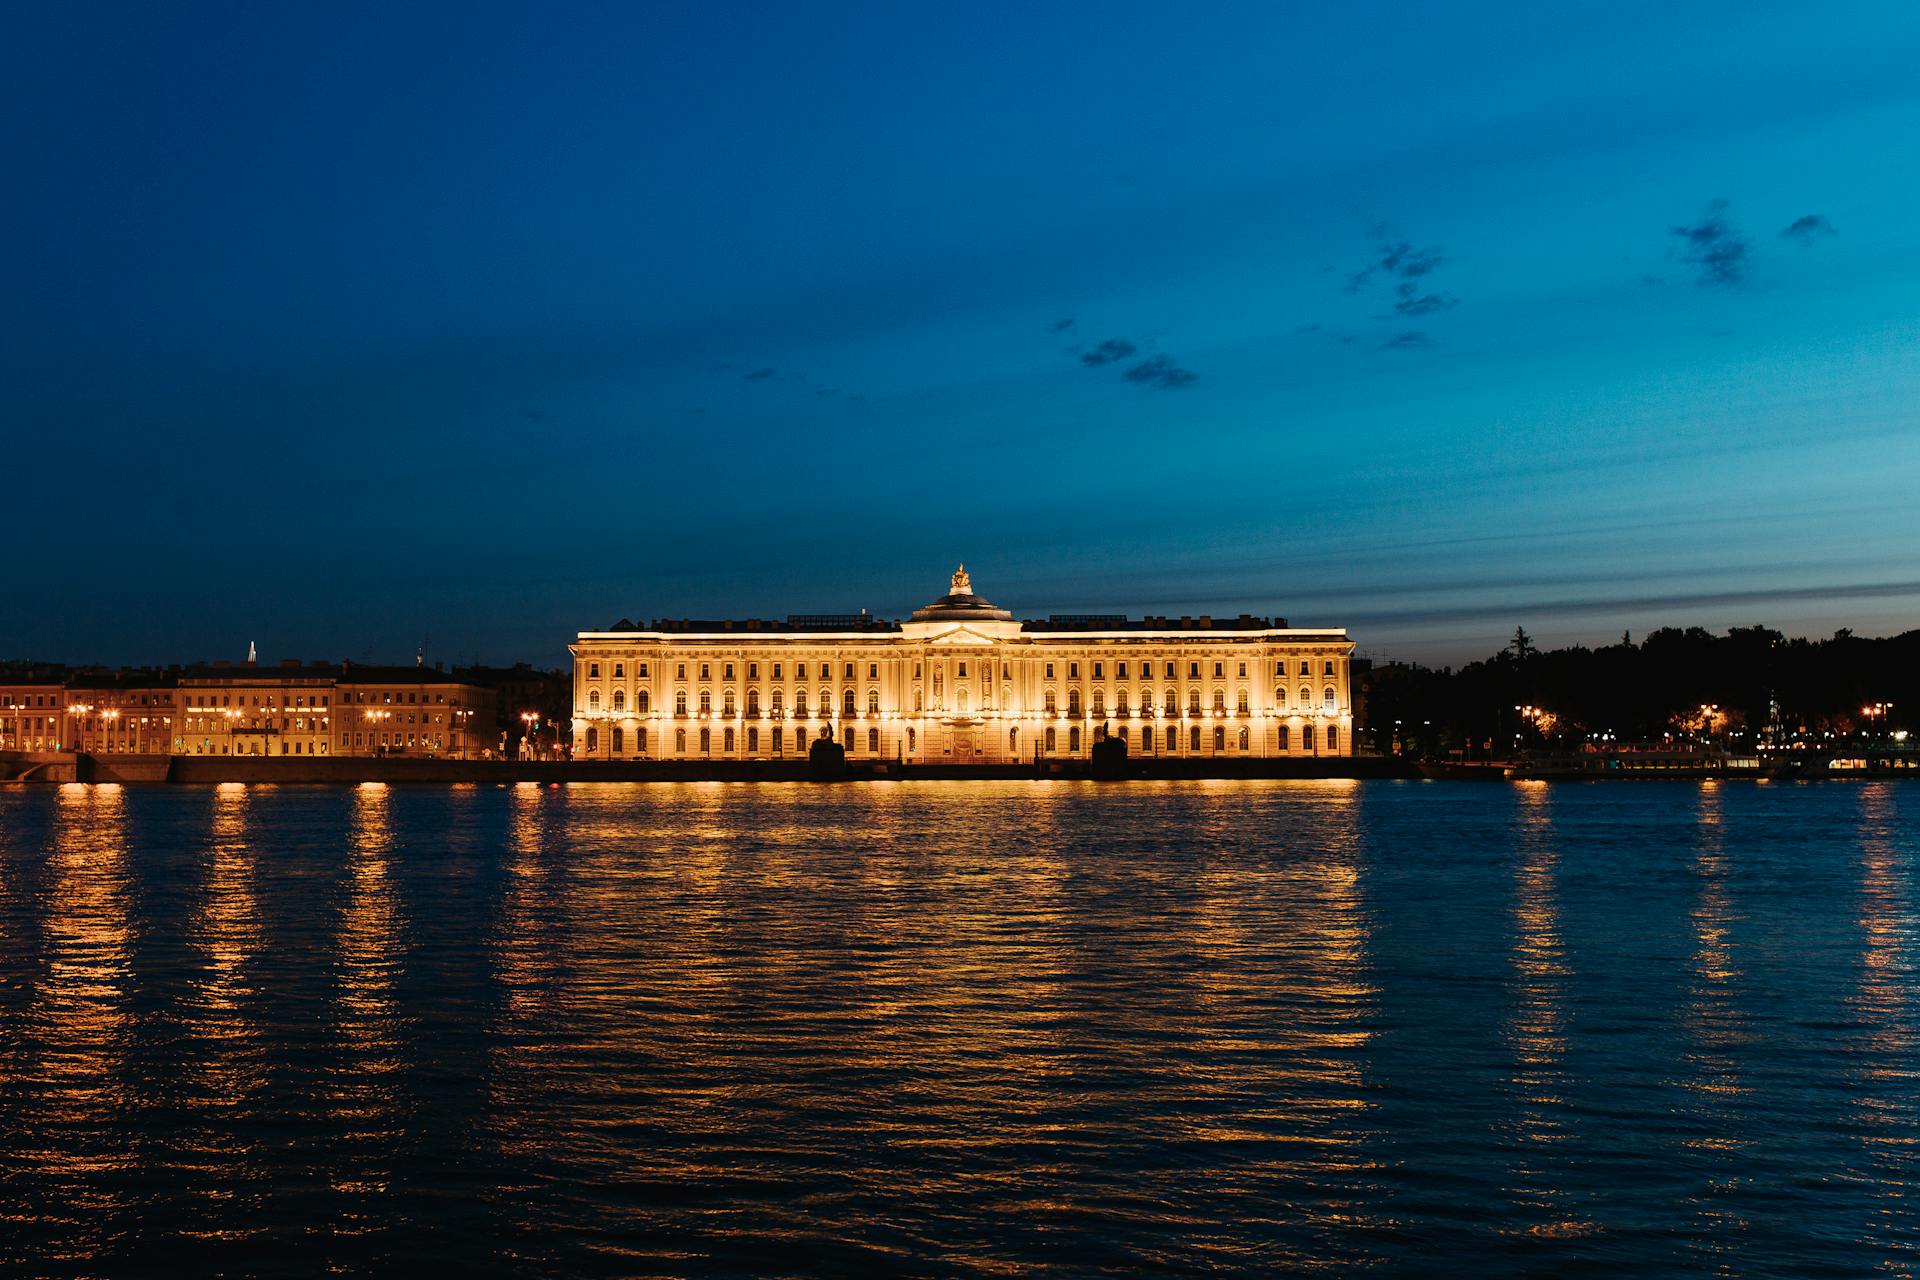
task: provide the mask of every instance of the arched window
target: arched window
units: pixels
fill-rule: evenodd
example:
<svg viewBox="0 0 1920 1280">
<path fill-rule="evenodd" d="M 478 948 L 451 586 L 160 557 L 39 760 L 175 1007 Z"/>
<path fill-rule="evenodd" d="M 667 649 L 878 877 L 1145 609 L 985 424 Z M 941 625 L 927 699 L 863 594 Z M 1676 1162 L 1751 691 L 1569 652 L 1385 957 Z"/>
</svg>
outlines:
<svg viewBox="0 0 1920 1280">
<path fill-rule="evenodd" d="M 1290 728 L 1285 724 L 1278 726 L 1277 732 L 1278 736 L 1277 742 L 1278 750 L 1287 752 L 1290 748 Z"/>
<path fill-rule="evenodd" d="M 595 753 L 598 749 L 598 729 L 594 726 L 588 726 L 586 734 L 586 745 L 588 753 Z"/>
<path fill-rule="evenodd" d="M 1191 716 L 1199 716 L 1201 712 L 1201 693 L 1199 689 L 1195 688 L 1189 690 L 1187 714 Z"/>
<path fill-rule="evenodd" d="M 750 688 L 746 695 L 746 714 L 751 718 L 758 718 L 760 714 L 760 696 L 757 688 Z"/>
<path fill-rule="evenodd" d="M 782 690 L 774 689 L 770 693 L 771 714 L 773 718 L 782 718 L 784 707 L 784 695 Z"/>
<path fill-rule="evenodd" d="M 644 755 L 648 749 L 648 729 L 644 726 L 636 728 L 636 740 L 635 749 L 637 754 Z"/>
<path fill-rule="evenodd" d="M 1050 754 L 1055 751 L 1057 742 L 1056 731 L 1054 727 L 1048 726 L 1044 732 L 1044 751 Z"/>
<path fill-rule="evenodd" d="M 869 728 L 867 736 L 867 751 L 871 754 L 878 754 L 880 747 L 880 737 L 878 728 Z"/>
<path fill-rule="evenodd" d="M 624 733 L 622 727 L 616 726 L 610 730 L 610 743 L 612 755 L 619 756 L 624 752 Z"/>
<path fill-rule="evenodd" d="M 804 719 L 809 718 L 807 692 L 802 689 L 795 692 L 794 715 L 796 719 Z"/>
<path fill-rule="evenodd" d="M 1008 748 L 1010 756 L 1017 758 L 1019 751 L 1018 739 L 1019 731 L 1017 728 L 1009 729 Z"/>
<path fill-rule="evenodd" d="M 1115 715 L 1120 718 L 1126 718 L 1130 715 L 1127 691 L 1123 689 L 1116 692 Z"/>
<path fill-rule="evenodd" d="M 1197 753 L 1201 750 L 1202 740 L 1202 730 L 1200 726 L 1195 725 L 1190 728 L 1190 750 Z"/>
<path fill-rule="evenodd" d="M 1058 712 L 1056 691 L 1048 689 L 1044 692 L 1043 700 L 1044 713 L 1049 716 L 1057 716 Z"/>
<path fill-rule="evenodd" d="M 723 692 L 723 713 L 726 718 L 733 718 L 735 711 L 735 695 L 733 689 L 728 689 Z"/>
<path fill-rule="evenodd" d="M 588 709 L 593 712 L 599 712 L 601 705 L 601 696 L 599 690 L 596 689 L 589 692 L 588 701 Z"/>
<path fill-rule="evenodd" d="M 850 753 L 854 750 L 854 729 L 850 726 L 843 728 L 843 748 Z"/>
<path fill-rule="evenodd" d="M 712 711 L 712 695 L 710 689 L 700 689 L 698 696 L 698 709 L 703 715 L 708 714 Z"/>
<path fill-rule="evenodd" d="M 1284 709 L 1286 706 L 1286 693 L 1284 687 L 1276 687 L 1274 694 L 1274 704 L 1276 709 Z"/>
<path fill-rule="evenodd" d="M 728 754 L 733 754 L 735 747 L 735 729 L 731 726 L 724 728 L 723 741 L 723 750 Z"/>
<path fill-rule="evenodd" d="M 818 713 L 821 719 L 831 718 L 834 703 L 831 689 L 823 688 L 818 691 L 817 701 Z M 823 730 L 822 736 L 830 736 L 830 730 Z"/>
<path fill-rule="evenodd" d="M 1307 724 L 1302 727 L 1302 750 L 1313 751 L 1315 744 L 1314 725 Z"/>
<path fill-rule="evenodd" d="M 1213 691 L 1213 710 L 1216 715 L 1224 714 L 1226 705 L 1224 689 L 1216 687 Z"/>
<path fill-rule="evenodd" d="M 759 751 L 759 730 L 757 726 L 749 726 L 746 734 L 747 752 L 751 755 L 757 755 Z"/>
<path fill-rule="evenodd" d="M 1139 731 L 1140 748 L 1143 753 L 1151 752 L 1153 744 L 1153 732 L 1151 728 L 1143 725 Z"/>
<path fill-rule="evenodd" d="M 1104 690 L 1095 689 L 1092 694 L 1092 715 L 1096 718 L 1101 718 L 1105 716 Z"/>
<path fill-rule="evenodd" d="M 1330 713 L 1336 710 L 1336 691 L 1331 685 L 1323 689 L 1323 707 L 1326 712 Z"/>
<path fill-rule="evenodd" d="M 857 714 L 857 700 L 856 691 L 852 688 L 846 688 L 843 693 L 842 705 L 844 716 L 851 718 Z"/>
<path fill-rule="evenodd" d="M 677 690 L 675 694 L 674 715 L 684 717 L 688 712 L 688 704 L 685 690 Z"/>
<path fill-rule="evenodd" d="M 650 710 L 650 697 L 648 691 L 643 689 L 636 693 L 635 707 L 637 714 L 646 715 Z"/>
<path fill-rule="evenodd" d="M 958 687 L 955 692 L 955 708 L 958 713 L 963 715 L 969 713 L 969 690 L 964 687 Z"/>
<path fill-rule="evenodd" d="M 675 728 L 675 754 L 685 756 L 687 749 L 687 736 L 685 728 Z"/>
<path fill-rule="evenodd" d="M 699 732 L 699 747 L 702 755 L 711 755 L 712 747 L 712 737 L 710 728 L 702 727 Z"/>
<path fill-rule="evenodd" d="M 1178 713 L 1177 695 L 1175 690 L 1170 687 L 1165 690 L 1164 697 L 1164 714 L 1170 718 L 1175 717 Z"/>
<path fill-rule="evenodd" d="M 1076 754 L 1080 751 L 1081 739 L 1081 731 L 1078 725 L 1069 728 L 1069 753 Z"/>
<path fill-rule="evenodd" d="M 1339 751 L 1339 726 L 1329 725 L 1326 730 L 1326 748 L 1330 753 Z"/>
<path fill-rule="evenodd" d="M 1177 735 L 1178 731 L 1176 727 L 1169 725 L 1164 732 L 1165 752 L 1172 753 L 1177 750 Z"/>
<path fill-rule="evenodd" d="M 1308 711 L 1312 708 L 1313 697 L 1311 689 L 1303 685 L 1298 691 L 1298 707 L 1303 711 Z"/>
<path fill-rule="evenodd" d="M 623 712 L 625 708 L 625 697 L 624 690 L 617 689 L 612 693 L 611 702 L 611 709 L 615 712 Z"/>
<path fill-rule="evenodd" d="M 1250 732 L 1248 728 L 1242 726 L 1238 733 L 1238 750 L 1244 753 L 1250 750 Z"/>
<path fill-rule="evenodd" d="M 870 688 L 867 692 L 867 713 L 872 716 L 877 716 L 880 712 L 880 691 L 876 688 Z"/>
<path fill-rule="evenodd" d="M 917 734 L 915 729 L 910 727 L 907 731 L 906 736 L 906 742 L 907 752 L 910 754 L 916 750 Z"/>
<path fill-rule="evenodd" d="M 1237 694 L 1237 714 L 1245 715 L 1250 713 L 1250 699 L 1248 690 L 1241 688 Z"/>
<path fill-rule="evenodd" d="M 1068 706 L 1067 713 L 1069 717 L 1078 718 L 1082 714 L 1081 710 L 1080 691 L 1076 689 L 1068 691 Z"/>
<path fill-rule="evenodd" d="M 1213 748 L 1216 753 L 1224 752 L 1226 744 L 1225 739 L 1225 730 L 1223 726 L 1216 726 L 1214 730 Z"/>
</svg>

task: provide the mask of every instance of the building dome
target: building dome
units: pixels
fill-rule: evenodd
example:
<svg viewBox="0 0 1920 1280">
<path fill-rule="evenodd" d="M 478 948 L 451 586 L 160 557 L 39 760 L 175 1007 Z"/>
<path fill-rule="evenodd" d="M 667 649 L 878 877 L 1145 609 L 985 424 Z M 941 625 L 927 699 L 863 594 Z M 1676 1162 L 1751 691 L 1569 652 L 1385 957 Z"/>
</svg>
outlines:
<svg viewBox="0 0 1920 1280">
<path fill-rule="evenodd" d="M 951 577 L 949 593 L 914 611 L 910 620 L 916 622 L 949 620 L 1012 621 L 1012 612 L 994 607 L 989 601 L 973 592 L 969 575 L 962 564 Z"/>
</svg>

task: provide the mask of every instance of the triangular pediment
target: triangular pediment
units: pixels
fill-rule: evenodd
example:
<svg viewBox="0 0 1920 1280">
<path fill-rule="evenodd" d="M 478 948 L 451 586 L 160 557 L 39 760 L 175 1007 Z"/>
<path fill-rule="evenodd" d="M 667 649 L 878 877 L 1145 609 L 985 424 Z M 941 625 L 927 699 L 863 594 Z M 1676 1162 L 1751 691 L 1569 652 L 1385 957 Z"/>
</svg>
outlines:
<svg viewBox="0 0 1920 1280">
<path fill-rule="evenodd" d="M 992 637 L 963 626 L 954 628 L 931 638 L 927 643 L 938 646 L 974 646 L 989 645 L 995 642 Z"/>
</svg>

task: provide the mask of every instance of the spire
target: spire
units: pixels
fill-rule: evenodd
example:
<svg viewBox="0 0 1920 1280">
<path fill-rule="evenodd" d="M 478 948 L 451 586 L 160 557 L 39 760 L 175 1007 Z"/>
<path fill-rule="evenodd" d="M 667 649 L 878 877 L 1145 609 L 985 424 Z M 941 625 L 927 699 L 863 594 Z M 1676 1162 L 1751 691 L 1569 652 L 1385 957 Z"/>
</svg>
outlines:
<svg viewBox="0 0 1920 1280">
<path fill-rule="evenodd" d="M 973 594 L 969 575 L 965 569 L 964 564 L 960 564 L 952 576 L 950 586 L 951 594 Z"/>
</svg>

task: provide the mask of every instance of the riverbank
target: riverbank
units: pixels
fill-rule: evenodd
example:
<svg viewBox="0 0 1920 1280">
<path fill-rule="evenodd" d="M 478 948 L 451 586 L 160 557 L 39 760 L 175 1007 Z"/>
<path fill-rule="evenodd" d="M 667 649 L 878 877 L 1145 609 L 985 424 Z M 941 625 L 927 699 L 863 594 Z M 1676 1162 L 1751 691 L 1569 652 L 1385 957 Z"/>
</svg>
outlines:
<svg viewBox="0 0 1920 1280">
<path fill-rule="evenodd" d="M 635 760 L 631 761 L 525 761 L 334 757 L 127 756 L 62 753 L 0 754 L 0 780 L 24 783 L 103 782 L 201 785 L 233 782 L 293 784 L 430 783 L 699 782 L 1081 778 L 1100 776 L 1088 760 L 1056 760 L 1018 764 L 924 764 L 895 761 L 851 761 L 842 773 L 814 774 L 806 761 Z M 1400 758 L 1360 756 L 1311 759 L 1142 759 L 1126 761 L 1119 775 L 1123 779 L 1406 778 L 1417 776 L 1411 761 Z"/>
</svg>

